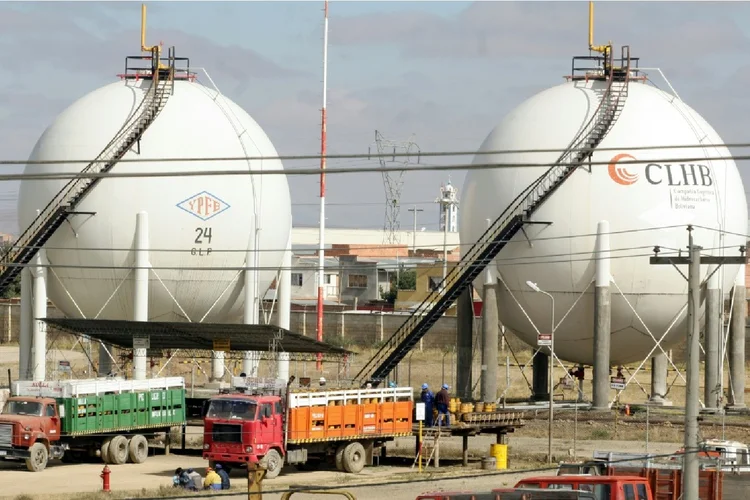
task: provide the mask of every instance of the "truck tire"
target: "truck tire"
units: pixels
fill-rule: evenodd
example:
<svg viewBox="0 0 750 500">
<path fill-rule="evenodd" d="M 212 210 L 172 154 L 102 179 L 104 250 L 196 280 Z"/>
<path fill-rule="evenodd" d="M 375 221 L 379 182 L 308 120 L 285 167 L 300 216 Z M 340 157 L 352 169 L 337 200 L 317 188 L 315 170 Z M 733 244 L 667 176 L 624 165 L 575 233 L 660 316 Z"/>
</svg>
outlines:
<svg viewBox="0 0 750 500">
<path fill-rule="evenodd" d="M 346 472 L 343 461 L 344 452 L 347 445 L 342 444 L 336 449 L 335 456 L 335 465 L 337 470 L 342 472 Z"/>
<path fill-rule="evenodd" d="M 141 435 L 135 435 L 130 440 L 128 447 L 128 453 L 130 461 L 134 463 L 143 463 L 147 459 L 149 450 L 147 439 Z"/>
<path fill-rule="evenodd" d="M 358 442 L 352 442 L 345 447 L 343 455 L 343 463 L 344 467 L 347 472 L 356 474 L 363 470 L 365 463 L 365 450 L 363 445 Z"/>
<path fill-rule="evenodd" d="M 266 470 L 265 478 L 272 479 L 278 476 L 283 468 L 284 460 L 278 451 L 274 449 L 272 449 L 267 452 L 265 456 L 260 459 L 259 465 Z"/>
<path fill-rule="evenodd" d="M 30 456 L 25 462 L 28 470 L 32 472 L 38 472 L 44 470 L 48 461 L 48 450 L 44 444 L 38 442 L 33 444 L 30 450 Z"/>
<path fill-rule="evenodd" d="M 125 464 L 128 458 L 128 439 L 121 435 L 118 435 L 113 437 L 109 445 L 109 457 L 110 463 L 118 465 Z"/>
<path fill-rule="evenodd" d="M 105 464 L 111 463 L 109 453 L 111 438 L 106 438 L 102 443 L 100 449 L 100 457 Z"/>
</svg>

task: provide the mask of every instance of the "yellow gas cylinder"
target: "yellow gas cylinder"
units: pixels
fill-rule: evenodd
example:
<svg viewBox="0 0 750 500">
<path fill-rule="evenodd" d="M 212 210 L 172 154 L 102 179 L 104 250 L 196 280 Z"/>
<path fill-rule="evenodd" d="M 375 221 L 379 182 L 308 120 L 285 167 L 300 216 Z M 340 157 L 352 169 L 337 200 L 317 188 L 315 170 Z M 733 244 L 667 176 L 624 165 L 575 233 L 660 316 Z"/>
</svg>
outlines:
<svg viewBox="0 0 750 500">
<path fill-rule="evenodd" d="M 496 466 L 498 470 L 502 470 L 507 469 L 507 445 L 503 444 L 492 444 L 490 448 L 490 456 L 494 457 L 496 461 Z"/>
<path fill-rule="evenodd" d="M 460 405 L 460 399 L 458 398 L 451 398 L 449 402 L 449 409 L 450 413 L 457 413 Z"/>
<path fill-rule="evenodd" d="M 485 408 L 485 403 L 483 402 L 479 402 L 475 403 L 475 411 L 478 412 L 483 412 Z"/>
<path fill-rule="evenodd" d="M 496 403 L 485 403 L 484 407 L 484 411 L 487 412 L 494 412 L 496 409 Z"/>
<path fill-rule="evenodd" d="M 460 406 L 460 413 L 469 413 L 473 412 L 475 406 L 471 403 L 462 403 Z"/>
</svg>

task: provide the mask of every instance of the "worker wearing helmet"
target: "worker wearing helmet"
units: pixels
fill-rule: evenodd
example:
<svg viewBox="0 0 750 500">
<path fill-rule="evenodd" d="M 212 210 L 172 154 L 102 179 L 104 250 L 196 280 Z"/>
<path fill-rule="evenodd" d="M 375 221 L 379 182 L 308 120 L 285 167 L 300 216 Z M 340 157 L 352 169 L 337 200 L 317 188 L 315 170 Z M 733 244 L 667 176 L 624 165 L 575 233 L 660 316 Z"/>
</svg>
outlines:
<svg viewBox="0 0 750 500">
<path fill-rule="evenodd" d="M 435 401 L 438 412 L 438 419 L 439 425 L 442 424 L 449 426 L 450 424 L 449 418 L 448 409 L 450 398 L 448 392 L 449 387 L 447 384 L 443 384 L 441 389 L 435 397 Z"/>
<path fill-rule="evenodd" d="M 396 388 L 397 386 L 396 382 L 394 381 L 390 381 L 388 385 L 389 388 Z"/>
<path fill-rule="evenodd" d="M 433 424 L 433 411 L 434 397 L 433 393 L 429 389 L 428 383 L 423 383 L 422 388 L 421 396 L 421 400 L 425 405 L 425 425 L 430 428 Z"/>
<path fill-rule="evenodd" d="M 326 383 L 326 379 L 324 377 L 320 377 L 319 382 L 320 388 L 325 387 Z"/>
</svg>

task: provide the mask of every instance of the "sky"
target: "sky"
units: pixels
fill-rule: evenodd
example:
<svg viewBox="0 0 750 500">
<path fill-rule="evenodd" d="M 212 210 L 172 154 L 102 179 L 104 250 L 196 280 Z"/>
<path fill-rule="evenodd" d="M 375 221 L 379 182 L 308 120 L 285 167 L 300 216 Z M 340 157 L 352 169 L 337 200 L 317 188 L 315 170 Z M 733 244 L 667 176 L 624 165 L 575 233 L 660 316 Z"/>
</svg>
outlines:
<svg viewBox="0 0 750 500">
<path fill-rule="evenodd" d="M 570 72 L 571 56 L 587 54 L 587 2 L 397 2 L 331 1 L 329 8 L 328 144 L 329 154 L 364 153 L 374 147 L 375 129 L 388 139 L 400 142 L 413 141 L 423 151 L 474 151 L 505 114 L 535 93 L 563 82 L 562 76 Z M 191 66 L 206 68 L 220 90 L 246 110 L 263 128 L 281 155 L 319 153 L 322 91 L 323 1 L 291 2 L 148 2 L 148 41 L 160 40 L 191 59 Z M 80 97 L 117 79 L 127 55 L 139 54 L 140 4 L 135 2 L 0 2 L 0 160 L 26 159 L 40 135 L 58 114 Z M 633 55 L 641 57 L 641 66 L 661 68 L 682 99 L 707 119 L 727 143 L 745 142 L 750 105 L 750 2 L 596 2 L 596 43 L 630 44 Z M 327 184 L 327 226 L 332 227 L 383 228 L 385 210 L 383 181 L 379 173 L 329 176 Z M 431 229 L 439 227 L 436 203 L 440 185 L 449 179 L 460 189 L 463 171 L 405 173 L 400 224 L 408 229 L 412 224 L 411 206 L 422 208 L 417 225 Z M 318 179 L 308 175 L 289 178 L 295 226 L 313 226 L 318 224 Z M 0 187 L 0 232 L 18 233 L 16 210 L 18 182 L 1 182 Z M 377 166 L 377 161 L 364 159 L 328 163 L 332 166 Z M 745 182 L 750 184 L 750 166 L 738 161 Z M 289 168 L 316 166 L 315 162 L 285 164 Z M 466 162 L 472 158 L 465 156 L 442 161 Z M 6 172 L 20 173 L 22 167 L 4 167 Z M 422 164 L 440 163 L 439 159 L 419 159 Z"/>
</svg>

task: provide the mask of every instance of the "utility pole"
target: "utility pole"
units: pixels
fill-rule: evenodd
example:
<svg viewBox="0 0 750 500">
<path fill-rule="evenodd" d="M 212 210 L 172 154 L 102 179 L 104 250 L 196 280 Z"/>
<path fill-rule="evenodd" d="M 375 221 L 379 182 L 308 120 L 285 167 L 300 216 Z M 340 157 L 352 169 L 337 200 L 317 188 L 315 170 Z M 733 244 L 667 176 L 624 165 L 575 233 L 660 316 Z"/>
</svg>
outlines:
<svg viewBox="0 0 750 500">
<path fill-rule="evenodd" d="M 413 250 L 415 254 L 416 252 L 416 243 L 417 221 L 417 213 L 420 212 L 424 211 L 424 209 L 418 208 L 415 204 L 414 208 L 412 208 L 408 209 L 409 212 L 413 212 L 414 213 L 413 224 L 413 239 L 412 237 L 413 243 Z"/>
<path fill-rule="evenodd" d="M 658 257 L 659 247 L 654 248 L 655 256 L 650 258 L 650 265 L 688 265 L 688 285 L 687 336 L 688 346 L 684 436 L 684 448 L 682 478 L 682 500 L 699 500 L 699 445 L 698 441 L 699 387 L 700 367 L 699 363 L 700 347 L 699 341 L 700 323 L 701 264 L 715 265 L 714 274 L 722 264 L 745 264 L 746 259 L 744 246 L 739 247 L 741 256 L 736 257 L 714 256 L 701 256 L 701 247 L 694 244 L 693 237 L 693 225 L 688 225 L 687 229 L 689 233 L 688 257 Z"/>
</svg>

